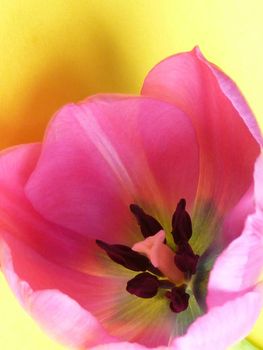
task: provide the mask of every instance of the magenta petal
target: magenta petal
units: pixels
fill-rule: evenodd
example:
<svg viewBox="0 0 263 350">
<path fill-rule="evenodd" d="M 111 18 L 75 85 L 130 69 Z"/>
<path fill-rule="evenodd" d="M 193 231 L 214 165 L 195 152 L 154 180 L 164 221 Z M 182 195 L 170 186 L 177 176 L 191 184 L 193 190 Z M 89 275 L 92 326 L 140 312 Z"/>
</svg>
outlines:
<svg viewBox="0 0 263 350">
<path fill-rule="evenodd" d="M 114 341 L 114 339 L 108 335 L 93 315 L 81 307 L 77 302 L 58 290 L 51 289 L 47 289 L 36 291 L 33 290 L 28 283 L 20 279 L 14 270 L 10 251 L 6 244 L 1 242 L 1 266 L 4 273 L 10 286 L 22 305 L 27 311 L 51 337 L 65 345 L 77 347 L 85 347 Z"/>
<path fill-rule="evenodd" d="M 108 264 L 100 258 L 95 242 L 76 233 L 51 223 L 46 220 L 36 212 L 26 197 L 24 191 L 24 187 L 37 162 L 41 149 L 41 144 L 29 144 L 11 148 L 5 151 L 1 152 L 0 165 L 0 234 L 8 233 L 19 239 L 46 258 L 63 266 L 69 266 L 81 270 L 89 271 L 94 274 L 99 272 L 107 275 L 107 268 Z"/>
<path fill-rule="evenodd" d="M 233 300 L 228 302 L 221 306 L 212 308 L 209 312 L 195 321 L 188 330 L 185 336 L 175 339 L 173 345 L 176 350 L 194 349 L 197 350 L 221 350 L 226 349 L 235 343 L 247 336 L 258 317 L 263 304 L 262 287 L 260 287 Z"/>
<path fill-rule="evenodd" d="M 60 110 L 49 126 L 43 145 L 43 150 L 36 168 L 26 186 L 26 192 L 35 209 L 49 220 L 87 236 L 113 242 L 125 243 L 130 239 L 131 229 L 136 224 L 128 208 L 131 203 L 147 203 L 151 210 L 167 213 L 167 209 L 172 211 L 179 197 L 185 197 L 191 205 L 195 195 L 198 178 L 198 156 L 195 135 L 190 122 L 186 116 L 174 106 L 148 98 L 122 97 L 106 97 L 93 98 L 78 105 L 69 105 Z M 143 206 L 148 213 L 153 214 Z"/>
<path fill-rule="evenodd" d="M 254 163 L 259 152 L 259 146 L 256 141 L 262 144 L 262 140 L 259 129 L 254 118 L 245 101 L 234 84 L 229 78 L 203 58 L 197 48 L 193 51 L 173 56 L 163 61 L 151 70 L 145 80 L 142 90 L 143 95 L 152 96 L 174 104 L 183 110 L 190 118 L 196 131 L 200 149 L 200 179 L 198 191 L 199 199 L 210 201 L 223 213 L 232 208 L 240 198 L 247 190 L 251 184 Z"/>
</svg>

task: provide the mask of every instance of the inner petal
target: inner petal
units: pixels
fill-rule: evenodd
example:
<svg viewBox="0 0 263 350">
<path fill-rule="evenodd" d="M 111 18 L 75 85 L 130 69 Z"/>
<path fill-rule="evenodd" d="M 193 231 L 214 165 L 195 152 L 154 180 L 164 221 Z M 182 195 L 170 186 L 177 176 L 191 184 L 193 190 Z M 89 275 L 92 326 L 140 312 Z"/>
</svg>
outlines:
<svg viewBox="0 0 263 350">
<path fill-rule="evenodd" d="M 182 191 L 191 208 L 196 191 L 198 178 L 198 150 L 194 132 L 188 117 L 174 106 L 152 99 L 141 97 L 106 97 L 92 98 L 78 105 L 71 104 L 62 109 L 51 122 L 47 131 L 39 161 L 36 168 L 26 186 L 26 194 L 36 210 L 49 220 L 83 235 L 102 240 L 126 244 L 135 242 L 134 232 L 131 228 L 131 218 L 128 205 L 135 202 L 147 209 L 144 204 L 150 203 L 150 213 L 157 213 L 162 222 L 173 208 L 177 197 L 182 197 Z"/>
</svg>

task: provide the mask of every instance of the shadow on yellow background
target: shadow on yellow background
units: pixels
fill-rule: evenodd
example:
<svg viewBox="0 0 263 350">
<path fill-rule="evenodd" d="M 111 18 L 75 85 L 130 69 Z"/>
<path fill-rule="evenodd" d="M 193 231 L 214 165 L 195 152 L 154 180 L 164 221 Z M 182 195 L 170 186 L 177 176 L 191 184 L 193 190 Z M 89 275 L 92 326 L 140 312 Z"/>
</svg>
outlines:
<svg viewBox="0 0 263 350">
<path fill-rule="evenodd" d="M 89 95 L 104 92 L 139 93 L 145 75 L 153 65 L 165 57 L 177 52 L 189 50 L 198 43 L 206 56 L 233 77 L 244 93 L 262 126 L 263 100 L 261 94 L 263 82 L 263 50 L 262 46 L 263 30 L 263 2 L 259 0 L 242 1 L 168 0 L 137 0 L 131 1 L 121 0 L 60 0 L 36 1 L 2 0 L 0 18 L 0 128 L 1 132 L 0 149 L 15 144 L 41 140 L 46 124 L 54 112 L 65 103 L 80 100 Z M 0 325 L 0 345 L 4 350 L 23 349 L 60 349 L 61 347 L 49 340 L 18 307 L 1 278 L 0 283 L 0 309 L 2 315 Z M 260 327 L 262 319 L 253 335 L 254 341 L 263 347 L 263 342 Z"/>
</svg>

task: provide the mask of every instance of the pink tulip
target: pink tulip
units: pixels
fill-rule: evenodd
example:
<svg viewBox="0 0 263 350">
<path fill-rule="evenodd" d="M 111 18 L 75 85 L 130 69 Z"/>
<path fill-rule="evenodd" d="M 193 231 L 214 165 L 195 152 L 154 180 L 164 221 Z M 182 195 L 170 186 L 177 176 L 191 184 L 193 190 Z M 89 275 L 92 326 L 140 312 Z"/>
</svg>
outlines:
<svg viewBox="0 0 263 350">
<path fill-rule="evenodd" d="M 225 349 L 245 337 L 257 319 L 263 304 L 263 288 L 259 280 L 263 265 L 263 157 L 259 155 L 263 142 L 258 126 L 249 108 L 234 83 L 216 67 L 205 60 L 197 48 L 190 52 L 170 57 L 154 67 L 145 79 L 141 96 L 106 95 L 92 97 L 80 103 L 67 105 L 58 112 L 49 124 L 42 144 L 21 145 L 2 152 L 0 160 L 0 207 L 1 267 L 12 289 L 23 306 L 51 336 L 66 345 L 81 349 L 106 350 L 125 349 L 142 350 L 147 348 L 185 350 Z"/>
</svg>

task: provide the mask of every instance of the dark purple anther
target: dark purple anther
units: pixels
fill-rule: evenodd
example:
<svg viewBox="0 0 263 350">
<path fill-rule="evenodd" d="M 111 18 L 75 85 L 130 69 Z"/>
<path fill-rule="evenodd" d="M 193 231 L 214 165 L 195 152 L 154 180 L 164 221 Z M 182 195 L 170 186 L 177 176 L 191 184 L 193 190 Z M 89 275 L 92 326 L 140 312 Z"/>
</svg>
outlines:
<svg viewBox="0 0 263 350">
<path fill-rule="evenodd" d="M 177 245 L 186 242 L 191 238 L 192 234 L 192 225 L 190 216 L 186 210 L 185 211 L 186 206 L 186 202 L 185 199 L 181 199 L 177 205 L 177 207 L 173 215 L 172 220 L 172 233 L 174 240 L 174 241 Z"/>
<path fill-rule="evenodd" d="M 175 265 L 183 272 L 188 276 L 190 277 L 192 275 L 196 273 L 196 269 L 199 258 L 199 255 L 194 254 L 194 253 L 190 245 L 186 242 L 178 247 L 176 254 L 174 258 Z"/>
<path fill-rule="evenodd" d="M 179 313 L 187 309 L 190 295 L 185 292 L 186 287 L 187 286 L 183 285 L 179 287 L 175 287 L 170 291 L 166 292 L 166 294 L 165 294 L 168 299 L 170 299 L 170 307 L 173 312 L 178 313 Z"/>
<path fill-rule="evenodd" d="M 134 214 L 140 227 L 142 235 L 146 238 L 154 235 L 163 229 L 159 222 L 156 219 L 149 215 L 144 212 L 139 206 L 135 204 L 131 204 L 130 207 L 131 212 Z"/>
<path fill-rule="evenodd" d="M 145 272 L 137 275 L 132 279 L 128 281 L 126 289 L 130 294 L 134 294 L 138 297 L 145 298 L 150 298 L 154 297 L 157 293 L 158 292 L 159 282 L 157 277 L 147 272 Z"/>
<path fill-rule="evenodd" d="M 131 270 L 136 271 L 145 271 L 152 266 L 152 265 L 147 257 L 140 254 L 132 250 L 130 247 L 123 245 L 116 244 L 112 245 L 106 243 L 100 240 L 96 240 L 97 245 L 104 250 L 111 259 L 115 262 Z"/>
<path fill-rule="evenodd" d="M 141 298 L 152 298 L 157 294 L 159 287 L 163 293 L 163 289 L 170 289 L 163 294 L 170 300 L 170 307 L 173 312 L 179 313 L 187 309 L 190 295 L 186 293 L 186 285 L 182 285 L 178 287 L 165 276 L 158 268 L 153 265 L 149 258 L 133 250 L 128 246 L 117 244 L 109 244 L 100 240 L 96 240 L 97 245 L 106 252 L 109 257 L 115 262 L 131 270 L 141 272 L 127 282 L 126 291 Z M 194 253 L 188 242 L 192 235 L 192 225 L 190 216 L 186 210 L 186 203 L 185 199 L 181 199 L 178 203 L 172 219 L 172 234 L 177 247 L 174 258 L 174 262 L 178 269 L 183 272 L 180 280 L 190 280 L 191 276 L 196 273 L 199 256 Z M 163 229 L 160 223 L 154 218 L 144 212 L 142 208 L 135 204 L 131 204 L 130 209 L 136 218 L 143 236 L 146 238 L 153 236 Z M 166 240 L 162 243 L 166 244 Z M 170 259 L 170 254 L 167 258 Z M 179 273 L 174 267 L 175 271 Z M 161 277 L 159 280 L 157 276 Z"/>
</svg>

